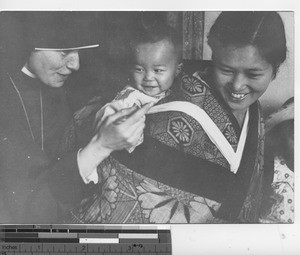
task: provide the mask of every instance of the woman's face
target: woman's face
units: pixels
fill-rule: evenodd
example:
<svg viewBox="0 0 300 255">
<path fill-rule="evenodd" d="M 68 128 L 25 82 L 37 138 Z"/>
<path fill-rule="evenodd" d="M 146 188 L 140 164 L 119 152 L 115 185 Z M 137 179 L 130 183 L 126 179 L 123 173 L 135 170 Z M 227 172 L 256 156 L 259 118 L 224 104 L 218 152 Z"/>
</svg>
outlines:
<svg viewBox="0 0 300 255">
<path fill-rule="evenodd" d="M 261 97 L 268 87 L 273 78 L 273 69 L 270 63 L 263 59 L 256 47 L 249 45 L 241 47 L 229 46 L 221 47 L 213 51 L 214 69 L 213 78 L 216 87 L 234 114 L 244 114 L 250 105 L 256 101 Z"/>
<path fill-rule="evenodd" d="M 45 84 L 52 87 L 60 87 L 64 85 L 64 83 L 73 71 L 77 71 L 80 67 L 78 50 L 68 51 L 53 51 L 47 50 L 49 51 L 33 51 L 31 54 L 27 63 L 27 68 L 41 80 Z"/>
</svg>

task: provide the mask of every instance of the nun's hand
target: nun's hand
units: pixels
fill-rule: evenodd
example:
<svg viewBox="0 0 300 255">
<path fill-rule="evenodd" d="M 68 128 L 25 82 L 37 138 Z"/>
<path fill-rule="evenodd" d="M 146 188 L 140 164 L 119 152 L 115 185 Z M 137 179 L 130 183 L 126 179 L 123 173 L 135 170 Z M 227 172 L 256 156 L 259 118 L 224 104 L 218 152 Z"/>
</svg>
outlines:
<svg viewBox="0 0 300 255">
<path fill-rule="evenodd" d="M 93 137 L 86 147 L 79 151 L 77 161 L 80 174 L 86 182 L 93 173 L 97 173 L 97 166 L 114 151 L 131 147 L 136 144 L 140 137 L 145 126 L 145 115 L 149 109 L 153 106 L 153 103 L 143 105 L 140 109 L 133 107 L 119 111 L 96 123 L 95 135 Z"/>
<path fill-rule="evenodd" d="M 135 145 L 139 139 L 142 133 L 145 126 L 145 115 L 149 109 L 153 106 L 153 103 L 149 103 L 144 105 L 139 109 L 136 107 L 127 108 L 107 117 L 100 125 L 98 123 L 95 134 L 96 133 L 91 142 L 96 146 L 97 150 L 107 151 L 109 155 L 112 151 L 121 150 Z"/>
</svg>

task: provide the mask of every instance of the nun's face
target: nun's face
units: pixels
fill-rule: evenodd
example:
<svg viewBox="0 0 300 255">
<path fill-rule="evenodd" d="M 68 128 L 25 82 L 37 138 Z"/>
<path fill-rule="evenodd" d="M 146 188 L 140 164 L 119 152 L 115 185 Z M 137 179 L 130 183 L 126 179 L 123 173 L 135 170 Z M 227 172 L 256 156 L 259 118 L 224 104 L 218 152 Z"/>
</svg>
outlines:
<svg viewBox="0 0 300 255">
<path fill-rule="evenodd" d="M 41 80 L 45 84 L 52 87 L 60 87 L 64 85 L 64 83 L 72 72 L 78 70 L 80 66 L 79 61 L 79 54 L 77 50 L 69 51 L 63 51 L 41 50 L 33 51 L 30 55 L 29 59 L 27 63 L 27 68 Z"/>
</svg>

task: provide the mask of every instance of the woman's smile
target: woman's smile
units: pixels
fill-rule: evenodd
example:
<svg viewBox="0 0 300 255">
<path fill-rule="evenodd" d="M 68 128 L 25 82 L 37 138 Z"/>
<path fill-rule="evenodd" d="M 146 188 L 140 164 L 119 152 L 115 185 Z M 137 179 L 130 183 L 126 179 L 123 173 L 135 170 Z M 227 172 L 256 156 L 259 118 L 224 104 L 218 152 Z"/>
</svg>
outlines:
<svg viewBox="0 0 300 255">
<path fill-rule="evenodd" d="M 215 51 L 213 56 L 215 64 L 214 71 L 214 82 L 216 88 L 235 115 L 240 115 L 241 120 L 249 106 L 258 100 L 261 95 L 265 92 L 273 78 L 273 71 L 272 67 L 260 54 L 256 47 L 251 45 L 240 47 L 236 47 L 232 45 L 231 46 L 221 47 L 216 50 Z"/>
<path fill-rule="evenodd" d="M 233 93 L 232 91 L 231 95 L 234 99 L 239 100 L 243 100 L 247 95 L 248 94 L 242 93 Z"/>
</svg>

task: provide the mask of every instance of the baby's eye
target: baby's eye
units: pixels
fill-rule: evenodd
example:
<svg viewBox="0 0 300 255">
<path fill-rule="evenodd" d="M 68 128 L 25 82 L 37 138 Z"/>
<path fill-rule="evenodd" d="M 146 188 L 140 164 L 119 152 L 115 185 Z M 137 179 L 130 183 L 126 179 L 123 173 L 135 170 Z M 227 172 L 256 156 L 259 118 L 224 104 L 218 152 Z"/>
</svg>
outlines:
<svg viewBox="0 0 300 255">
<path fill-rule="evenodd" d="M 161 73 L 165 71 L 164 69 L 154 69 L 155 73 Z"/>
<path fill-rule="evenodd" d="M 142 67 L 134 67 L 134 71 L 139 72 L 143 72 L 144 71 Z"/>
</svg>

